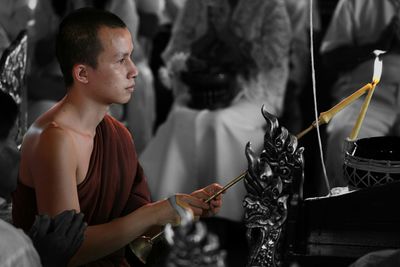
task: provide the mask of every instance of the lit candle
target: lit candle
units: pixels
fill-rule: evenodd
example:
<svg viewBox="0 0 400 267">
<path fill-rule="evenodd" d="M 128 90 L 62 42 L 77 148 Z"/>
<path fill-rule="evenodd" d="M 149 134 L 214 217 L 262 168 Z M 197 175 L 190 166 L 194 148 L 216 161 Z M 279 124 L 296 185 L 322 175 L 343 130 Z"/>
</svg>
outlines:
<svg viewBox="0 0 400 267">
<path fill-rule="evenodd" d="M 327 124 L 331 119 L 334 115 L 353 102 L 364 94 L 369 90 L 373 88 L 373 87 L 372 83 L 369 83 L 364 86 L 352 94 L 341 101 L 333 107 L 327 111 L 323 112 L 321 112 L 318 121 L 314 121 L 310 126 L 295 136 L 299 139 L 318 125 L 321 126 L 319 125 Z"/>
<path fill-rule="evenodd" d="M 318 125 L 327 124 L 331 120 L 334 115 L 366 93 L 368 90 L 368 93 L 360 112 L 360 114 L 354 127 L 350 138 L 357 137 L 360 128 L 374 90 L 377 83 L 379 83 L 382 72 L 382 60 L 379 59 L 379 55 L 386 52 L 379 50 L 375 50 L 374 53 L 376 57 L 374 64 L 374 70 L 372 82 L 368 83 L 349 96 L 344 99 L 327 111 L 320 113 L 318 120 L 313 122 L 310 126 L 295 136 L 299 139 Z"/>
<path fill-rule="evenodd" d="M 372 87 L 369 91 L 360 110 L 360 112 L 356 122 L 349 137 L 350 141 L 357 139 L 359 132 L 367 111 L 370 102 L 376 86 L 379 82 L 381 77 L 382 71 L 382 61 L 379 57 L 380 53 L 381 54 L 385 52 L 377 50 L 375 51 L 374 51 L 376 58 L 375 57 L 374 68 L 373 79 L 372 83 Z"/>
</svg>

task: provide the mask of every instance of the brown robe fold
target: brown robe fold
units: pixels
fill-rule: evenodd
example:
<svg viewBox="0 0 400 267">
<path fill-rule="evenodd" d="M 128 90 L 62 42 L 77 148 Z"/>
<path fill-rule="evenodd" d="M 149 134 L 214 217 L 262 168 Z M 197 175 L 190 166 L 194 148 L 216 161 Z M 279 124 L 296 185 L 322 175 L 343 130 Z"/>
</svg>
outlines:
<svg viewBox="0 0 400 267">
<path fill-rule="evenodd" d="M 97 127 L 94 142 L 94 146 L 91 157 L 87 175 L 83 182 L 77 186 L 80 206 L 81 210 L 85 215 L 85 219 L 89 226 L 106 223 L 114 219 L 125 215 L 150 202 L 150 194 L 142 168 L 139 163 L 131 135 L 127 129 L 119 122 L 110 116 L 106 115 L 102 122 Z M 35 214 L 37 214 L 36 198 L 34 188 L 31 188 L 19 182 L 17 189 L 13 195 L 13 221 L 15 226 L 22 228 L 27 232 L 33 223 Z M 114 253 L 86 266 L 129 266 L 125 258 L 124 249 L 120 249 Z"/>
</svg>

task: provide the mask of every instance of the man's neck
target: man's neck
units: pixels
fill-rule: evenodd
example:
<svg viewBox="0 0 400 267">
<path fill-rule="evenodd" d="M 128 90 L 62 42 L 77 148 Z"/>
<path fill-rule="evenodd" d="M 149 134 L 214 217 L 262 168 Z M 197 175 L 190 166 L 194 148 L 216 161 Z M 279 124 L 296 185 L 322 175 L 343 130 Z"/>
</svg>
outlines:
<svg viewBox="0 0 400 267">
<path fill-rule="evenodd" d="M 61 106 L 62 111 L 66 114 L 64 122 L 70 125 L 75 125 L 84 132 L 94 134 L 97 126 L 103 119 L 107 112 L 108 112 L 109 106 L 105 105 L 100 105 L 96 102 L 84 97 L 81 95 L 77 95 L 74 91 L 70 91 L 64 98 L 61 102 Z"/>
</svg>

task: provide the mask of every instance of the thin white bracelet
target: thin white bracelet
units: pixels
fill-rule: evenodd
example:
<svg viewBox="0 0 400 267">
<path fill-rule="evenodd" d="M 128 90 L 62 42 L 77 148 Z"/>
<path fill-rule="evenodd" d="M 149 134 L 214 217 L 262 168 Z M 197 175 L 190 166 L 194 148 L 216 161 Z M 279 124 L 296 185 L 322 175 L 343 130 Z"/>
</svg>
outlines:
<svg viewBox="0 0 400 267">
<path fill-rule="evenodd" d="M 177 203 L 176 199 L 176 195 L 173 195 L 169 197 L 168 200 L 171 205 L 180 217 L 182 219 L 185 215 L 185 209 L 179 205 Z"/>
</svg>

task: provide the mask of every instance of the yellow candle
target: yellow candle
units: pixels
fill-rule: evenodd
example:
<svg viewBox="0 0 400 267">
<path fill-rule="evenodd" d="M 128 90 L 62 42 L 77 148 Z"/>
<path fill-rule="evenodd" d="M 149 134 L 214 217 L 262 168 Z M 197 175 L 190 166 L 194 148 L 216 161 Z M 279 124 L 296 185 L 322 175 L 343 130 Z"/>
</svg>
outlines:
<svg viewBox="0 0 400 267">
<path fill-rule="evenodd" d="M 356 100 L 364 94 L 369 90 L 373 88 L 373 83 L 369 83 L 364 86 L 349 96 L 344 99 L 333 107 L 327 111 L 320 113 L 320 115 L 318 119 L 318 121 L 314 121 L 310 126 L 295 136 L 299 139 L 302 137 L 318 125 L 320 126 L 320 125 L 328 123 L 334 115 L 350 104 Z"/>
<path fill-rule="evenodd" d="M 360 110 L 360 112 L 356 122 L 349 137 L 350 141 L 351 141 L 355 140 L 358 136 L 361 126 L 366 114 L 367 110 L 369 106 L 370 101 L 374 92 L 376 85 L 379 81 L 377 82 L 374 81 L 372 84 L 372 88 L 369 91 Z"/>
<path fill-rule="evenodd" d="M 374 87 L 372 83 L 369 83 L 364 86 L 349 96 L 344 99 L 333 107 L 327 111 L 320 114 L 319 121 L 320 119 L 322 123 L 328 123 L 334 115 L 350 104 L 352 103 L 364 94 L 365 94 L 365 92 L 370 90 Z"/>
<path fill-rule="evenodd" d="M 349 137 L 350 140 L 355 140 L 358 136 L 359 132 L 367 111 L 370 102 L 376 86 L 379 82 L 382 74 L 382 61 L 379 57 L 379 55 L 385 53 L 384 51 L 376 50 L 374 52 L 375 56 L 373 78 L 372 87 L 369 91 L 365 100 L 360 110 L 360 112 L 356 122 Z"/>
<path fill-rule="evenodd" d="M 367 84 L 349 96 L 344 99 L 333 107 L 327 111 L 320 113 L 318 120 L 313 122 L 310 126 L 295 136 L 299 139 L 314 128 L 320 125 L 328 123 L 332 118 L 337 113 L 347 106 L 352 103 L 368 91 L 367 96 L 360 111 L 359 117 L 358 117 L 355 125 L 349 138 L 353 140 L 357 137 L 363 121 L 371 99 L 376 86 L 379 82 L 381 77 L 382 71 L 382 60 L 378 57 L 386 51 L 375 50 L 374 52 L 375 56 L 373 77 L 372 82 Z"/>
</svg>

